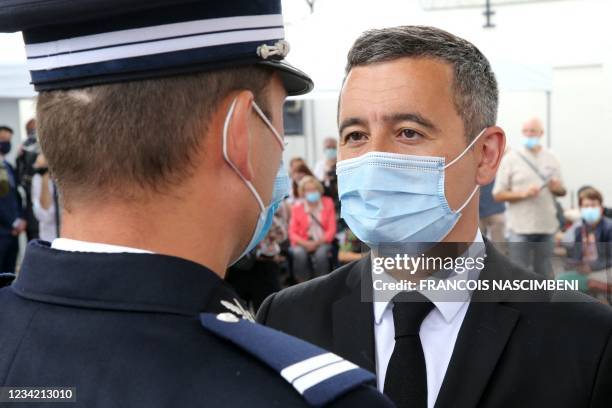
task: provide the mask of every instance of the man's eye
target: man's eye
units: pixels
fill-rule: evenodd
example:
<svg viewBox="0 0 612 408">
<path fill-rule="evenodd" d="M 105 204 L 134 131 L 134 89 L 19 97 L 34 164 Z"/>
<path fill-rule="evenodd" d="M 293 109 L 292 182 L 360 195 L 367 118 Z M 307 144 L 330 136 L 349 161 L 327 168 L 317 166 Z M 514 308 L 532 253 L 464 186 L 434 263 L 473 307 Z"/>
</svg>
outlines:
<svg viewBox="0 0 612 408">
<path fill-rule="evenodd" d="M 417 140 L 423 137 L 421 134 L 411 129 L 404 129 L 400 132 L 400 136 L 405 139 L 412 140 Z"/>
<path fill-rule="evenodd" d="M 351 132 L 344 137 L 344 142 L 357 142 L 365 140 L 366 136 L 362 133 L 358 132 Z"/>
</svg>

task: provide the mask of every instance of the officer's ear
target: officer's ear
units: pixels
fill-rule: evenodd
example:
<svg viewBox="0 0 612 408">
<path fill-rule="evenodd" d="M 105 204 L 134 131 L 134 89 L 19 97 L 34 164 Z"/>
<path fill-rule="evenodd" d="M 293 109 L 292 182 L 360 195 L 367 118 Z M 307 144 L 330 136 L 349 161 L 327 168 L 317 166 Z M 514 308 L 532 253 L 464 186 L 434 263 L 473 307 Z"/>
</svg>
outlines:
<svg viewBox="0 0 612 408">
<path fill-rule="evenodd" d="M 499 126 L 493 126 L 486 129 L 479 142 L 476 143 L 477 156 L 478 164 L 476 176 L 476 183 L 481 186 L 486 185 L 493 181 L 505 151 L 506 141 L 505 132 Z"/>
<path fill-rule="evenodd" d="M 230 103 L 230 112 L 224 124 L 227 129 L 227 155 L 229 159 L 240 173 L 247 180 L 251 181 L 254 174 L 251 162 L 252 161 L 251 152 L 252 137 L 249 124 L 252 119 L 252 106 L 254 99 L 253 93 L 249 91 L 241 91 L 234 96 L 233 102 Z"/>
</svg>

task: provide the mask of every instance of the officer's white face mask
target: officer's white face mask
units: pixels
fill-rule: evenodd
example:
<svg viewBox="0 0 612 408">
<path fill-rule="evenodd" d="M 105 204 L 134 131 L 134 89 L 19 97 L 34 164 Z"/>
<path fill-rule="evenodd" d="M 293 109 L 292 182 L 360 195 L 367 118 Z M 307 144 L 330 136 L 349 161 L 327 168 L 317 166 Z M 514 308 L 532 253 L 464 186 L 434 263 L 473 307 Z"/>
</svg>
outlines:
<svg viewBox="0 0 612 408">
<path fill-rule="evenodd" d="M 271 201 L 269 205 L 265 206 L 261 197 L 251 182 L 244 177 L 236 166 L 232 162 L 229 157 L 227 150 L 227 135 L 229 126 L 236 104 L 235 98 L 228 111 L 225 121 L 223 131 L 223 156 L 226 161 L 242 180 L 253 195 L 260 209 L 256 227 L 252 234 L 250 241 L 240 256 L 231 262 L 232 265 L 254 248 L 258 243 L 264 239 L 272 224 L 274 215 L 279 205 L 285 197 L 289 196 L 290 183 L 288 175 L 281 158 L 280 166 L 275 179 Z M 253 102 L 253 108 L 257 114 L 269 128 L 284 151 L 285 144 L 281 136 L 255 102 Z"/>
<path fill-rule="evenodd" d="M 461 212 L 474 196 L 478 189 L 478 184 L 461 206 L 453 211 L 448 204 L 445 194 L 445 170 L 462 158 L 465 154 L 484 133 L 484 130 L 468 145 L 464 151 L 445 166 L 445 157 L 420 156 L 381 152 L 370 152 L 356 158 L 339 161 L 336 169 L 338 180 L 338 192 L 341 203 L 341 215 L 353 233 L 362 241 L 371 246 L 387 243 L 415 243 L 440 242 L 454 227 L 461 216 Z"/>
</svg>

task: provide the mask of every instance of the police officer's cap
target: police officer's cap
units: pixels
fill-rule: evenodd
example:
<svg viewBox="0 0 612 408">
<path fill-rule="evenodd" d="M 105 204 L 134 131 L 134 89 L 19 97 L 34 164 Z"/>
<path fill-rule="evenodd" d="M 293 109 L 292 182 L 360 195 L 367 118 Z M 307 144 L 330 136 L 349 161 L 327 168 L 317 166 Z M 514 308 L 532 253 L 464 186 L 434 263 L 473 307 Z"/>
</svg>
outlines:
<svg viewBox="0 0 612 408">
<path fill-rule="evenodd" d="M 253 64 L 265 65 L 277 71 L 284 82 L 288 94 L 297 95 L 309 92 L 314 85 L 307 75 L 283 61 L 289 47 L 284 37 L 280 0 L 27 0 L 0 0 L 0 32 L 23 31 L 29 69 L 36 90 L 55 90 L 158 77 L 178 75 Z"/>
</svg>

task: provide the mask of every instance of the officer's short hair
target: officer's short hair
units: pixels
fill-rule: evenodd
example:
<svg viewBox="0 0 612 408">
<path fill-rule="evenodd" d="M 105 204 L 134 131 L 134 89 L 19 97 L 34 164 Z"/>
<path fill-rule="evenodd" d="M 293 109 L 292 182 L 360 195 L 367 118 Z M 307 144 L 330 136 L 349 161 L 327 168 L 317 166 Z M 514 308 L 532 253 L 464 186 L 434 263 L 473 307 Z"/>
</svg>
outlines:
<svg viewBox="0 0 612 408">
<path fill-rule="evenodd" d="M 70 200 L 93 198 L 101 200 L 110 195 L 129 199 L 138 199 L 144 191 L 164 192 L 190 175 L 194 167 L 194 156 L 207 130 L 207 123 L 220 100 L 233 90 L 249 90 L 254 93 L 256 102 L 266 111 L 265 92 L 274 72 L 265 67 L 247 65 L 223 70 L 170 77 L 134 81 L 67 90 L 42 91 L 39 95 L 37 105 L 38 131 L 41 145 L 53 176 L 59 186 L 65 205 L 69 205 Z"/>
<path fill-rule="evenodd" d="M 452 65 L 454 69 L 454 104 L 458 113 L 462 118 L 466 135 L 471 140 L 485 128 L 496 124 L 498 103 L 498 87 L 493 71 L 486 57 L 471 43 L 450 33 L 433 27 L 421 26 L 400 26 L 398 27 L 370 30 L 363 33 L 355 42 L 349 52 L 346 68 L 346 75 L 353 67 L 394 60 L 405 57 L 439 59 Z"/>
</svg>

